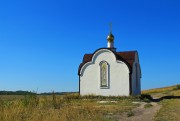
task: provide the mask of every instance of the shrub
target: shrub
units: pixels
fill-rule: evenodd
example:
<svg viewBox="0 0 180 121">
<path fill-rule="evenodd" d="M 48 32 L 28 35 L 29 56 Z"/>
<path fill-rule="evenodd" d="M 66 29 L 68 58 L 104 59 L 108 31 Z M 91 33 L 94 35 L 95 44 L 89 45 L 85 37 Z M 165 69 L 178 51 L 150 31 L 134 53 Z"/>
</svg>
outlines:
<svg viewBox="0 0 180 121">
<path fill-rule="evenodd" d="M 54 108 L 54 109 L 58 109 L 59 108 L 57 103 L 56 96 L 53 90 L 52 95 L 52 104 Z"/>
<path fill-rule="evenodd" d="M 142 101 L 143 101 L 148 103 L 152 101 L 153 100 L 151 96 L 149 95 L 144 95 L 144 94 L 139 97 Z"/>
<path fill-rule="evenodd" d="M 128 111 L 130 112 L 127 112 L 127 117 L 135 116 L 134 115 L 134 113 L 132 111 Z"/>
<path fill-rule="evenodd" d="M 180 88 L 180 84 L 177 84 L 175 88 L 173 89 L 175 90 L 179 90 Z"/>
<path fill-rule="evenodd" d="M 25 95 L 23 99 L 21 99 L 21 101 L 24 107 L 25 105 L 26 107 L 29 106 L 34 107 L 38 105 L 39 103 L 39 99 L 36 94 L 31 94 L 29 95 Z"/>
</svg>

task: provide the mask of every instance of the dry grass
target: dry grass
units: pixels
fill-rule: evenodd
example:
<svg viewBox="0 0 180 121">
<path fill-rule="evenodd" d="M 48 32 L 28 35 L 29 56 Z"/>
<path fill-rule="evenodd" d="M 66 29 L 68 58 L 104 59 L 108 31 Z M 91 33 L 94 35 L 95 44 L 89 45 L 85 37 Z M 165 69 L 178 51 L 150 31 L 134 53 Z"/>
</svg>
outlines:
<svg viewBox="0 0 180 121">
<path fill-rule="evenodd" d="M 133 104 L 131 99 L 125 99 L 117 98 L 116 103 L 110 102 L 101 104 L 97 102 L 101 100 L 107 100 L 105 101 L 111 100 L 110 98 L 104 99 L 97 98 L 92 99 L 88 99 L 88 97 L 84 98 L 79 98 L 79 96 L 77 95 L 73 95 L 59 96 L 52 94 L 54 95 L 48 96 L 44 96 L 28 95 L 23 97 L 21 96 L 9 96 L 0 96 L 0 121 L 40 121 L 38 120 L 47 121 L 103 121 L 103 120 L 107 121 L 114 120 L 113 118 L 108 116 L 114 114 L 128 111 L 133 110 L 131 109 L 137 106 L 137 105 Z"/>
<path fill-rule="evenodd" d="M 165 93 L 171 91 L 175 88 L 177 87 L 175 86 L 171 86 L 169 87 L 157 88 L 148 90 L 144 90 L 143 89 L 142 94 L 147 94 L 160 93 Z"/>
<path fill-rule="evenodd" d="M 139 97 L 96 97 L 92 95 L 83 97 L 81 97 L 77 94 L 71 94 L 59 96 L 54 94 L 46 96 L 29 95 L 23 96 L 13 96 L 7 95 L 9 96 L 0 95 L 0 121 L 40 121 L 38 120 L 47 121 L 112 121 L 116 120 L 114 116 L 125 112 L 127 113 L 133 111 L 131 110 L 139 105 L 137 104 L 133 104 L 132 101 L 139 101 Z M 154 118 L 155 121 L 170 121 L 168 120 L 176 121 L 180 120 L 180 100 L 175 98 L 176 99 L 164 99 L 159 102 L 163 107 L 158 111 L 156 116 Z M 162 88 L 143 91 L 143 94 L 158 95 L 159 97 L 168 96 L 180 97 L 180 89 L 176 88 L 176 86 L 172 86 L 170 87 Z M 99 103 L 99 101 L 108 101 L 105 103 Z M 129 115 L 131 116 L 131 112 Z"/>
<path fill-rule="evenodd" d="M 159 110 L 154 118 L 155 121 L 179 121 L 180 119 L 180 89 L 179 87 L 180 85 L 175 85 L 177 86 L 174 86 L 162 88 L 147 90 L 143 91 L 143 94 L 150 94 L 152 96 L 158 98 L 156 97 L 160 98 L 164 97 L 165 98 L 158 103 L 163 106 L 162 107 L 160 110 Z M 169 96 L 170 98 L 168 99 L 165 97 Z"/>
<path fill-rule="evenodd" d="M 162 107 L 157 114 L 154 119 L 156 121 L 179 121 L 180 119 L 180 100 L 178 99 L 173 99 L 169 100 L 164 100 L 161 102 L 162 106 Z"/>
</svg>

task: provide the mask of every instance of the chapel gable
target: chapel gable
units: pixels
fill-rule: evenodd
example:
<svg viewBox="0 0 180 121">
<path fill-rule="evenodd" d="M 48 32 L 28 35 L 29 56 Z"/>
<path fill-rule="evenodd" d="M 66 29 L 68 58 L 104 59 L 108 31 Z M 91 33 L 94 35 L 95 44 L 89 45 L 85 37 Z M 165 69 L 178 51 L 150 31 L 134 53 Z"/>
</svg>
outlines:
<svg viewBox="0 0 180 121">
<path fill-rule="evenodd" d="M 141 87 L 140 82 L 141 74 L 141 70 L 139 62 L 138 52 L 136 51 L 126 51 L 120 52 L 115 50 L 117 49 L 114 46 L 114 37 L 111 31 L 110 33 L 107 37 L 107 48 L 101 48 L 97 49 L 94 53 L 86 54 L 84 55 L 82 63 L 80 64 L 78 69 L 79 81 L 79 91 L 80 95 L 91 95 L 114 96 L 123 96 L 136 95 L 141 93 Z"/>
</svg>

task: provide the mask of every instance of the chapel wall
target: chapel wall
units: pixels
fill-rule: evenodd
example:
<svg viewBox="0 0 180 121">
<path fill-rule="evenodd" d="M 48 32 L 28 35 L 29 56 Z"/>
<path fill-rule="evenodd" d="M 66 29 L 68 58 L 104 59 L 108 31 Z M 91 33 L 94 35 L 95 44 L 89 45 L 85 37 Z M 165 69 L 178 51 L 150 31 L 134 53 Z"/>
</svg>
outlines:
<svg viewBox="0 0 180 121">
<path fill-rule="evenodd" d="M 140 77 L 141 79 L 140 67 L 139 62 L 138 55 L 136 52 L 135 56 L 135 60 L 133 64 L 132 77 L 132 94 L 134 95 L 141 94 L 141 86 Z M 137 66 L 137 70 L 136 68 Z"/>
<path fill-rule="evenodd" d="M 129 70 L 127 66 L 124 62 L 120 61 L 116 61 L 116 58 L 114 54 L 110 51 L 106 49 L 102 50 L 101 50 L 94 55 L 93 60 L 94 58 L 93 62 L 88 62 L 85 66 L 84 65 L 85 69 L 84 68 L 82 74 L 80 77 L 80 94 L 83 95 L 91 95 L 89 94 L 108 96 L 129 96 Z M 101 61 L 106 61 L 109 65 L 109 88 L 103 89 L 100 86 L 100 67 L 99 65 Z"/>
</svg>

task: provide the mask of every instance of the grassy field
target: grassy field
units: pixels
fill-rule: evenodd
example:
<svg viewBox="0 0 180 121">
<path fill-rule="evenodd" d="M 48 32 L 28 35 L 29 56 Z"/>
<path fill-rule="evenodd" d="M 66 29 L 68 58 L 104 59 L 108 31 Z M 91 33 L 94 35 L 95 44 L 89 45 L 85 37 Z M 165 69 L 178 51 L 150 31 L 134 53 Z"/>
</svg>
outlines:
<svg viewBox="0 0 180 121">
<path fill-rule="evenodd" d="M 40 121 L 38 120 L 47 121 L 104 121 L 111 121 L 116 120 L 111 116 L 118 113 L 127 112 L 131 111 L 134 107 L 138 106 L 137 104 L 133 104 L 132 102 L 133 100 L 137 100 L 137 98 L 131 97 L 126 98 L 122 97 L 107 97 L 109 98 L 101 97 L 96 97 L 92 96 L 82 97 L 78 96 L 78 94 L 59 96 L 53 94 L 49 96 L 25 95 L 27 96 L 4 96 L 6 95 L 0 96 L 0 121 Z"/>
<path fill-rule="evenodd" d="M 157 113 L 154 118 L 155 121 L 176 121 L 180 120 L 180 89 L 178 86 L 172 86 L 170 87 L 162 88 L 142 91 L 143 96 L 131 97 L 113 97 L 87 96 L 82 97 L 77 94 L 57 95 L 54 94 L 50 95 L 26 95 L 22 96 L 18 95 L 0 95 L 0 121 L 40 121 L 38 120 L 45 121 L 114 121 L 119 120 L 113 116 L 117 115 L 122 114 L 127 114 L 128 118 L 130 113 L 131 118 L 133 115 L 132 110 L 140 105 L 132 102 L 139 102 L 144 101 L 146 102 L 153 101 L 148 98 L 146 99 L 147 94 L 159 99 L 158 104 L 163 106 Z M 145 96 L 145 98 L 141 98 Z"/>
</svg>

